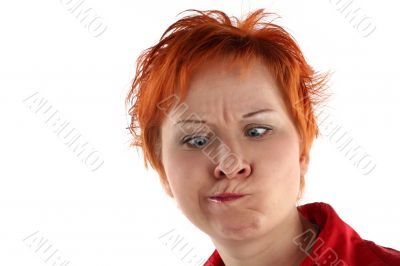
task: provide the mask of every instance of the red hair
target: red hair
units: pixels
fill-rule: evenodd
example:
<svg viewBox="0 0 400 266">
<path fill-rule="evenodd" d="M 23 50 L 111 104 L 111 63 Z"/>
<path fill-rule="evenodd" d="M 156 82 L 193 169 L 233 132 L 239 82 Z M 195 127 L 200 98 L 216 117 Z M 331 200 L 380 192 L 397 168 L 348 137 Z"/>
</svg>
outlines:
<svg viewBox="0 0 400 266">
<path fill-rule="evenodd" d="M 245 64 L 253 59 L 261 59 L 269 69 L 275 78 L 284 98 L 289 113 L 297 129 L 301 141 L 300 152 L 308 156 L 313 140 L 318 134 L 318 129 L 313 107 L 322 101 L 328 74 L 317 74 L 307 63 L 300 49 L 291 35 L 281 27 L 267 20 L 271 14 L 259 9 L 249 14 L 244 20 L 240 20 L 235 17 L 229 17 L 223 12 L 216 10 L 201 11 L 190 9 L 184 11 L 193 11 L 197 13 L 184 17 L 171 25 L 163 34 L 158 43 L 142 52 L 137 60 L 136 74 L 131 88 L 126 98 L 126 104 L 129 108 L 129 114 L 131 118 L 129 129 L 133 137 L 130 147 L 141 147 L 144 155 L 144 164 L 147 169 L 149 163 L 159 173 L 161 181 L 166 184 L 166 177 L 161 160 L 160 128 L 166 113 L 175 103 L 163 103 L 163 111 L 156 105 L 174 95 L 178 96 L 181 102 L 185 99 L 188 89 L 188 82 L 197 67 L 214 58 L 230 58 L 233 63 Z M 304 188 L 304 176 L 300 177 L 301 196 Z"/>
</svg>

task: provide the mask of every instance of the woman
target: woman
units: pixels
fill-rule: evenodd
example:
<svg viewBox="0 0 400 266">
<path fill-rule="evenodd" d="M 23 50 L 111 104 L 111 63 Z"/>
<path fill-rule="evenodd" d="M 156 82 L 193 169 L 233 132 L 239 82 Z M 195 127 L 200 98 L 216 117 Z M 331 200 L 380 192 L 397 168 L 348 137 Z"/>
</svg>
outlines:
<svg viewBox="0 0 400 266">
<path fill-rule="evenodd" d="M 323 100 L 327 75 L 318 74 L 308 65 L 295 41 L 283 28 L 265 20 L 270 16 L 261 9 L 252 13 L 245 19 L 230 18 L 222 12 L 214 10 L 202 12 L 195 10 L 196 14 L 182 18 L 167 29 L 157 44 L 143 52 L 138 60 L 136 75 L 126 101 L 131 106 L 129 112 L 132 118 L 130 128 L 133 138 L 132 146 L 142 147 L 146 168 L 148 161 L 159 174 L 161 183 L 167 194 L 175 199 L 178 206 L 189 220 L 209 236 L 217 248 L 204 265 L 254 266 L 264 265 L 400 265 L 400 252 L 363 239 L 348 225 L 341 220 L 330 205 L 325 203 L 314 203 L 298 206 L 298 201 L 302 196 L 312 142 L 318 133 L 314 111 L 317 103 Z"/>
</svg>

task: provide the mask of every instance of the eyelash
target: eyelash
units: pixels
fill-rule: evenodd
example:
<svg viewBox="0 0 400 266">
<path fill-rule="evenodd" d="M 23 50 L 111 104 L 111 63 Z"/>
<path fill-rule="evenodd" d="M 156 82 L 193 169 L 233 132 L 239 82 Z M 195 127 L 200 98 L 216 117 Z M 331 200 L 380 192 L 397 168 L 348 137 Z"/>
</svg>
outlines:
<svg viewBox="0 0 400 266">
<path fill-rule="evenodd" d="M 191 141 L 198 138 L 210 138 L 212 134 L 210 133 L 209 133 L 205 135 L 191 136 L 186 136 L 182 139 L 181 143 L 188 146 L 196 148 L 201 148 L 206 146 L 208 145 L 205 145 L 201 147 L 196 147 L 196 145 L 188 143 Z M 259 136 L 254 137 L 257 138 L 261 137 L 265 135 L 269 132 L 273 130 L 273 128 L 269 126 L 255 126 L 257 127 L 252 127 L 247 129 L 246 132 L 253 129 L 260 128 L 265 130 L 264 133 Z M 248 134 L 247 136 L 249 136 Z"/>
</svg>

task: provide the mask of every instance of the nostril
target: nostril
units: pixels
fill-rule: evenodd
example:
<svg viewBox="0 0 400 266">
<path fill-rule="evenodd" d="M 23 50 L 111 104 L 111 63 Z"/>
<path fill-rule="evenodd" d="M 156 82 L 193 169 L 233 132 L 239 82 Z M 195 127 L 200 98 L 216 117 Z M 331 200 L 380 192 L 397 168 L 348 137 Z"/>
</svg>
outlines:
<svg viewBox="0 0 400 266">
<path fill-rule="evenodd" d="M 223 169 L 219 164 L 214 170 L 214 176 L 218 178 L 229 177 L 229 178 L 238 177 L 246 177 L 250 175 L 252 171 L 251 170 L 251 165 L 249 164 L 244 164 L 242 165 L 236 165 L 236 167 L 231 168 L 227 169 Z"/>
</svg>

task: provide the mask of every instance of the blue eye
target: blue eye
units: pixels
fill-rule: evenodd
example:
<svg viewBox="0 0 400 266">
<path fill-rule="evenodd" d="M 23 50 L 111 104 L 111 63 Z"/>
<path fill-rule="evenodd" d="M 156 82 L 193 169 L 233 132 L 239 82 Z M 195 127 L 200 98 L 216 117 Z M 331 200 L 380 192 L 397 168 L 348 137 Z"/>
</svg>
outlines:
<svg viewBox="0 0 400 266">
<path fill-rule="evenodd" d="M 181 143 L 189 146 L 193 148 L 197 148 L 200 149 L 208 145 L 208 142 L 210 138 L 211 138 L 213 134 L 209 134 L 207 135 L 191 136 L 187 136 L 182 139 Z M 263 127 L 259 126 L 257 127 L 253 127 L 247 130 L 246 132 L 246 136 L 253 137 L 260 137 L 264 135 L 268 132 L 272 130 L 272 128 L 271 127 L 261 126 Z"/>
<path fill-rule="evenodd" d="M 256 137 L 264 135 L 265 133 L 273 129 L 269 127 L 253 127 L 246 131 L 246 134 L 247 136 Z"/>
<path fill-rule="evenodd" d="M 206 136 L 193 136 L 195 137 L 190 137 L 183 139 L 182 143 L 187 144 L 190 146 L 198 148 L 200 148 L 204 147 L 208 140 L 208 137 Z"/>
</svg>

